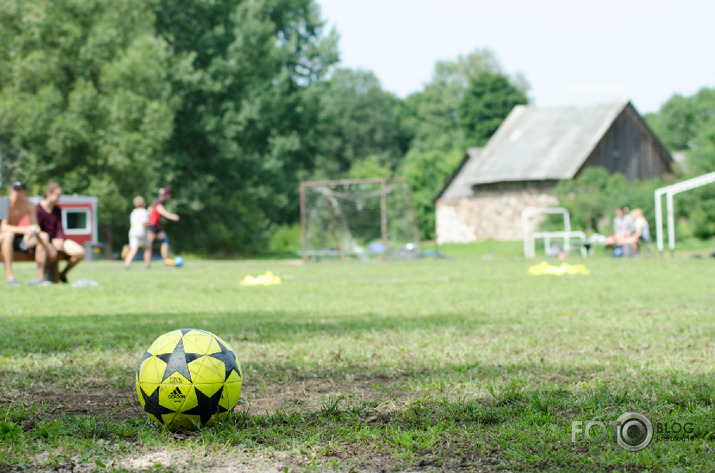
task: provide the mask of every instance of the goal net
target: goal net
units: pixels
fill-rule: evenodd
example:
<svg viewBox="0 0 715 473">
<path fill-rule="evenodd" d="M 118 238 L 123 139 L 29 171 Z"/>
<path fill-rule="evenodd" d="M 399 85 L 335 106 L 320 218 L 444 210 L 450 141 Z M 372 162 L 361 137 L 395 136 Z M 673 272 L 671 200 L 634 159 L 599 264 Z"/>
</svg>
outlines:
<svg viewBox="0 0 715 473">
<path fill-rule="evenodd" d="M 347 179 L 341 180 L 303 182 L 300 189 L 303 260 L 334 258 L 342 260 L 353 259 L 368 261 L 374 259 L 384 260 L 393 259 L 409 259 L 421 256 L 422 251 L 412 197 L 408 182 L 404 179 Z"/>
</svg>

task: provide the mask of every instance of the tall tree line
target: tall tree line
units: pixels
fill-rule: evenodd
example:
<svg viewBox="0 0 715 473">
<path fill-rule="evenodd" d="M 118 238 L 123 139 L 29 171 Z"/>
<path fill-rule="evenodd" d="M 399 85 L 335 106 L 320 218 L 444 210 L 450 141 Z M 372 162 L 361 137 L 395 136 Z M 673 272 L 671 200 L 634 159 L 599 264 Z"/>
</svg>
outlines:
<svg viewBox="0 0 715 473">
<path fill-rule="evenodd" d="M 148 168 L 162 153 L 173 132 L 172 120 L 179 101 L 166 78 L 174 63 L 168 44 L 154 33 L 156 2 L 135 0 L 37 1 L 8 0 L 0 3 L 0 147 L 4 177 L 26 179 L 37 193 L 49 180 L 59 180 L 69 192 L 85 192 L 97 195 L 102 199 L 101 219 L 107 228 L 126 210 L 126 202 L 133 194 L 145 191 L 154 182 Z"/>
<path fill-rule="evenodd" d="M 174 196 L 171 205 L 183 218 L 172 227 L 176 248 L 201 253 L 253 254 L 262 250 L 276 227 L 298 221 L 298 182 L 313 178 L 365 177 L 374 175 L 407 177 L 412 184 L 424 238 L 434 235 L 433 195 L 463 155 L 465 147 L 484 144 L 514 105 L 527 102 L 525 80 L 505 76 L 492 52 L 484 50 L 436 64 L 433 77 L 421 91 L 403 100 L 384 90 L 372 72 L 336 68 L 338 33 L 327 29 L 314 0 L 34 0 L 6 0 L 0 4 L 0 148 L 3 178 L 25 178 L 37 194 L 51 180 L 60 181 L 67 192 L 98 195 L 103 240 L 123 244 L 133 195 L 152 197 L 160 186 L 171 186 Z"/>
</svg>

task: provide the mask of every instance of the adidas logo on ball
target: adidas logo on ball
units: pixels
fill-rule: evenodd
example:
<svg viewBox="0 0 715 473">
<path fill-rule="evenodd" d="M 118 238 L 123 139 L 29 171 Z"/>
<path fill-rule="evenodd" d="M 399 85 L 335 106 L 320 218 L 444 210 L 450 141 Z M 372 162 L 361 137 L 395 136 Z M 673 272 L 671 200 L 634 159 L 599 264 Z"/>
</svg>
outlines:
<svg viewBox="0 0 715 473">
<path fill-rule="evenodd" d="M 182 400 L 186 397 L 177 386 L 167 397 L 171 400 Z"/>
</svg>

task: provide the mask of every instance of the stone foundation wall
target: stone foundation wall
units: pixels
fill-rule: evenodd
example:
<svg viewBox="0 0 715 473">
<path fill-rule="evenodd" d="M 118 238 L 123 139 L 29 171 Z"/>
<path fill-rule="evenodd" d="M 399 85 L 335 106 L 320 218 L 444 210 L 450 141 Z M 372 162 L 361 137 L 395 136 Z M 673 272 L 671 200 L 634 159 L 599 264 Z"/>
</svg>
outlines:
<svg viewBox="0 0 715 473">
<path fill-rule="evenodd" d="M 527 186 L 521 190 L 510 190 L 502 192 L 498 190 L 491 190 L 479 192 L 474 196 L 458 200 L 449 200 L 439 199 L 436 204 L 436 223 L 437 243 L 463 243 L 483 241 L 488 239 L 503 240 L 523 240 L 521 217 L 522 211 L 528 207 L 558 207 L 558 200 L 553 191 L 553 187 L 535 186 Z M 531 230 L 535 230 L 538 225 L 543 219 L 534 218 L 531 222 Z"/>
</svg>

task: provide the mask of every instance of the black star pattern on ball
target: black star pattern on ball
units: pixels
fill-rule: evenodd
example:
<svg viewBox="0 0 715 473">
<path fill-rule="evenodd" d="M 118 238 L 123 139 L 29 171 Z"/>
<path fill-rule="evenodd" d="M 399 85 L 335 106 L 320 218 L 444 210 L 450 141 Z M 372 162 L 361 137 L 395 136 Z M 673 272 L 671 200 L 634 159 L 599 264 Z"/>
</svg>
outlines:
<svg viewBox="0 0 715 473">
<path fill-rule="evenodd" d="M 240 379 L 242 376 L 236 362 L 235 353 L 222 344 L 220 341 L 216 340 L 221 350 L 220 352 L 208 355 L 223 362 L 225 366 L 225 376 L 224 380 L 227 380 L 231 372 L 231 371 L 235 371 Z"/>
<path fill-rule="evenodd" d="M 226 412 L 228 410 L 219 404 L 223 389 L 223 385 L 215 394 L 210 397 L 203 394 L 199 389 L 195 388 L 198 405 L 191 409 L 183 412 L 182 414 L 199 415 L 202 426 L 205 426 L 211 417 L 215 414 Z"/>
<path fill-rule="evenodd" d="M 144 361 L 154 355 L 150 354 L 152 353 L 147 352 L 146 351 L 140 360 L 140 361 L 137 368 L 137 378 L 139 375 L 141 370 L 141 366 Z"/>
<path fill-rule="evenodd" d="M 144 409 L 147 413 L 152 414 L 160 423 L 164 424 L 164 421 L 162 417 L 163 414 L 175 413 L 176 411 L 163 407 L 159 402 L 159 387 L 157 387 L 151 395 L 147 396 L 143 389 L 140 389 L 145 404 Z"/>
<path fill-rule="evenodd" d="M 155 356 L 167 364 L 165 371 L 163 375 L 162 382 L 169 378 L 173 373 L 177 372 L 184 376 L 188 381 L 192 381 L 190 373 L 187 364 L 203 356 L 203 354 L 191 353 L 184 353 L 183 340 L 182 338 L 177 344 L 172 353 L 167 353 Z"/>
</svg>

